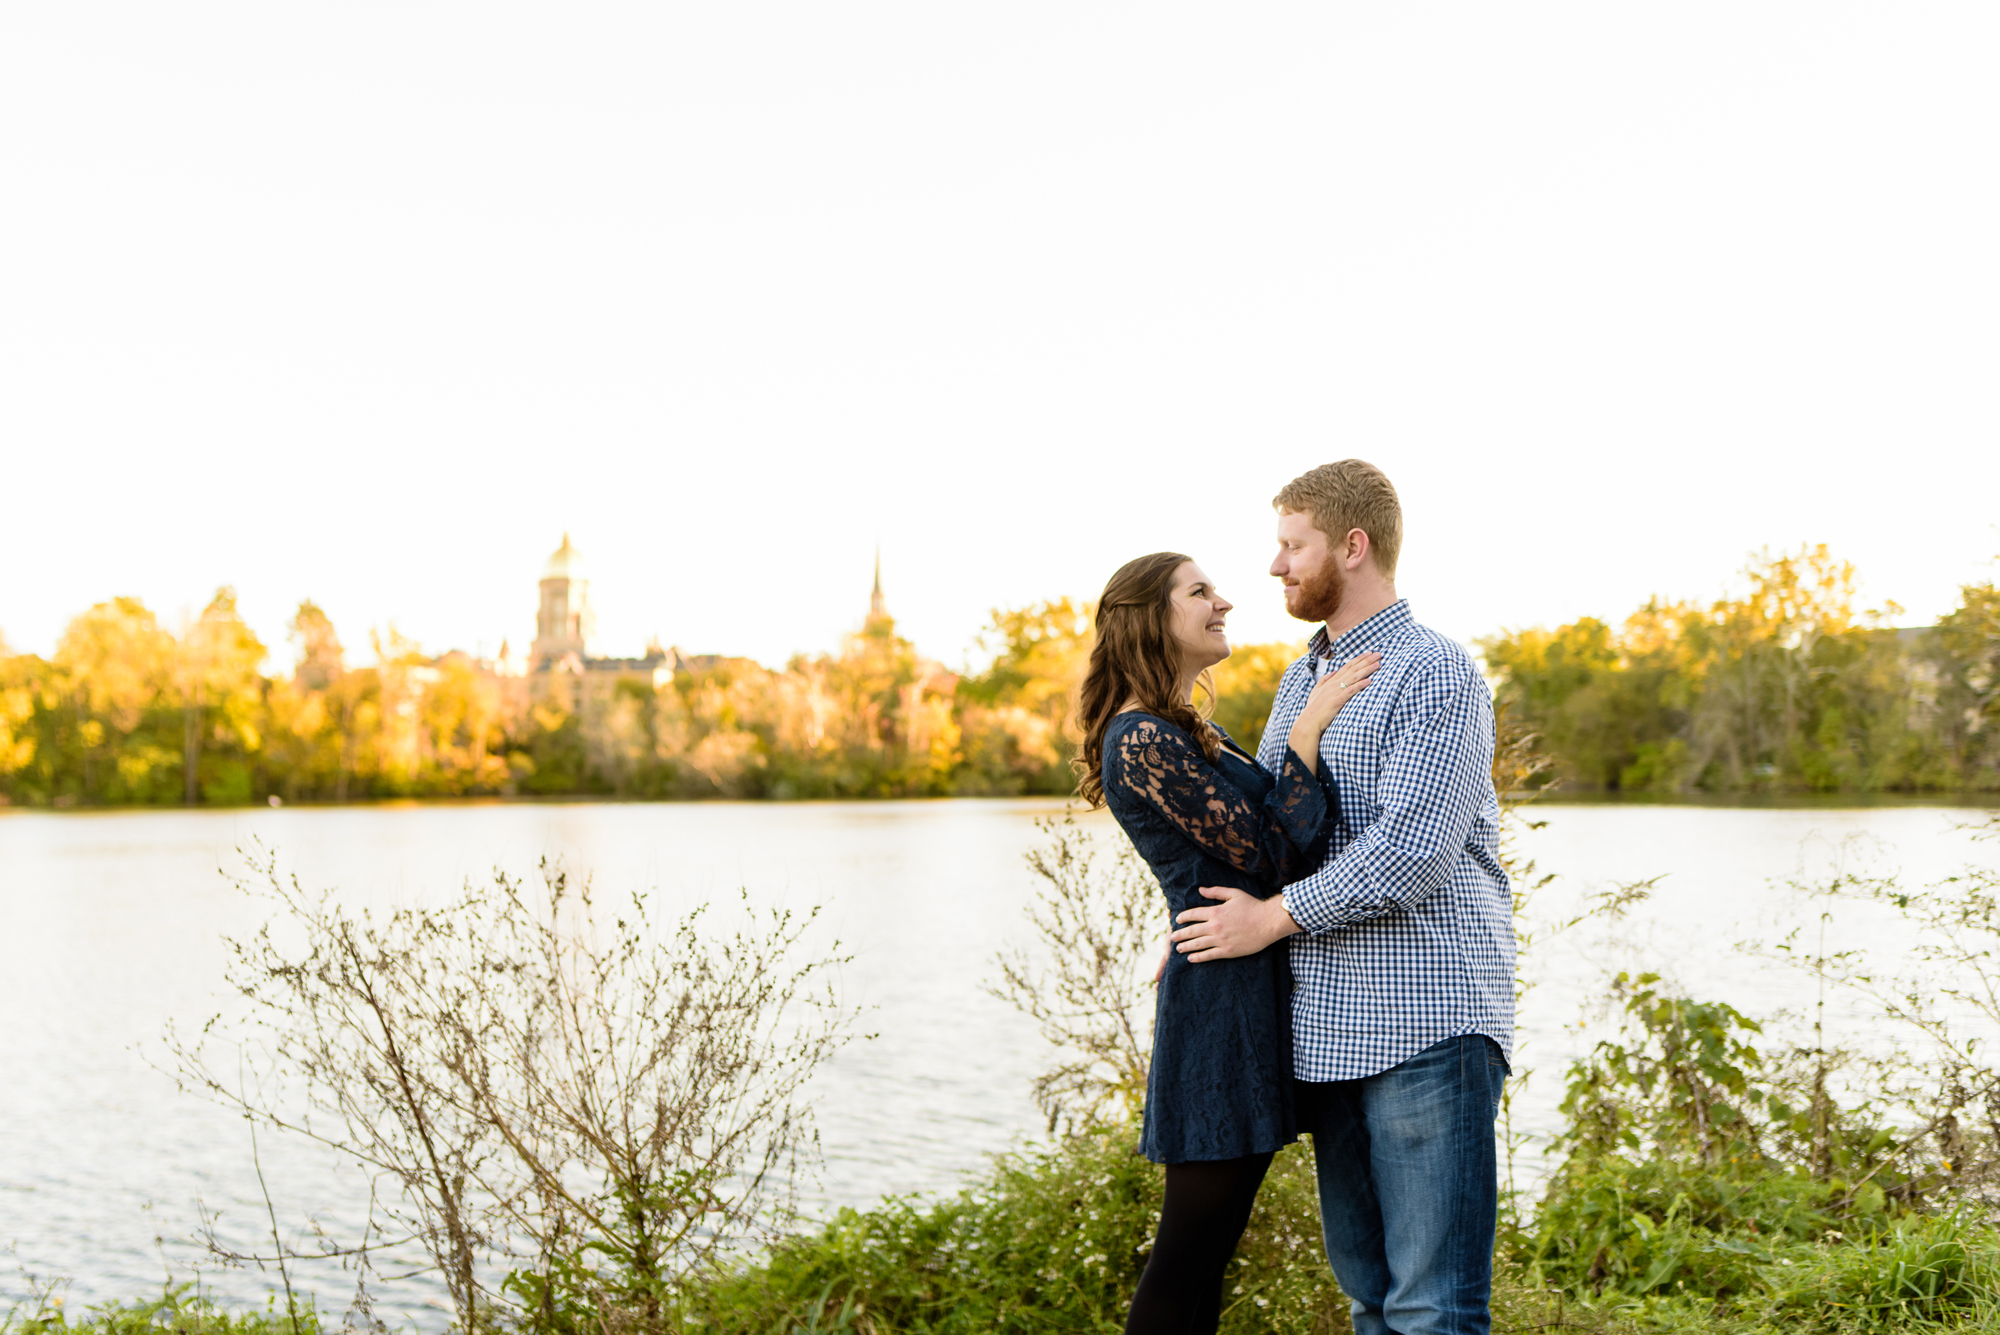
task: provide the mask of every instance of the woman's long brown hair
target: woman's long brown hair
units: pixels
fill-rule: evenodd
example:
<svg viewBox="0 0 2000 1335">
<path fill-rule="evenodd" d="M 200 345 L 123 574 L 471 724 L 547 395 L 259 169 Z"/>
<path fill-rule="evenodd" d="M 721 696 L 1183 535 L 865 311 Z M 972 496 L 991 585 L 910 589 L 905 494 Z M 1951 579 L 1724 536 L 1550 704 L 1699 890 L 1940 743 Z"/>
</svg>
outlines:
<svg viewBox="0 0 2000 1335">
<path fill-rule="evenodd" d="M 1221 736 L 1205 717 L 1213 702 L 1213 688 L 1205 670 L 1197 680 L 1207 697 L 1201 711 L 1177 696 L 1181 649 L 1172 636 L 1170 614 L 1175 572 L 1191 558 L 1178 553 L 1160 552 L 1129 561 L 1112 576 L 1098 602 L 1095 615 L 1095 636 L 1078 698 L 1077 717 L 1084 740 L 1071 766 L 1079 773 L 1079 792 L 1093 808 L 1104 804 L 1101 769 L 1104 736 L 1112 720 L 1129 702 L 1178 726 L 1194 737 L 1212 762 L 1220 750 Z"/>
</svg>

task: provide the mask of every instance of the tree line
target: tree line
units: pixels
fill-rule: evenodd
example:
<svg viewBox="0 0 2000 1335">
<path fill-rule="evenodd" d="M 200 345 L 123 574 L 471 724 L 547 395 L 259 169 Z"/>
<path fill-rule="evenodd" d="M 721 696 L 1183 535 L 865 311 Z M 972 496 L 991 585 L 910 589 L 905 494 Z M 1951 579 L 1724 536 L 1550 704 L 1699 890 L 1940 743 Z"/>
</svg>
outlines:
<svg viewBox="0 0 2000 1335">
<path fill-rule="evenodd" d="M 1656 793 L 1787 791 L 1989 791 L 2000 789 L 2000 589 L 1990 582 L 1963 586 L 1958 606 L 1928 628 L 1889 625 L 1899 608 L 1859 609 L 1852 564 L 1834 559 L 1823 545 L 1751 560 L 1739 593 L 1708 604 L 1652 598 L 1617 627 L 1589 616 L 1557 628 L 1507 631 L 1479 642 L 1510 718 L 1540 735 L 1565 786 L 1587 790 Z"/>
<path fill-rule="evenodd" d="M 1089 648 L 1090 609 L 1066 598 L 994 612 L 973 650 L 985 667 L 957 672 L 921 655 L 887 617 L 873 618 L 832 653 L 800 656 L 775 669 L 744 658 L 707 657 L 663 680 L 556 674 L 534 680 L 501 676 L 462 652 L 433 656 L 392 628 L 369 635 L 372 662 L 355 667 L 328 614 L 308 599 L 288 623 L 297 663 L 289 673 L 266 673 L 269 650 L 240 616 L 233 591 L 224 587 L 194 620 L 174 631 L 136 598 L 114 598 L 72 620 L 51 657 L 0 652 L 0 802 L 31 806 L 216 804 L 498 795 L 594 795 L 642 798 L 834 798 L 1070 793 L 1069 697 Z M 1298 647 L 1275 645 L 1242 648 L 1224 676 L 1222 722 L 1253 747 L 1278 677 Z"/>
<path fill-rule="evenodd" d="M 1072 792 L 1070 699 L 1090 646 L 1090 607 L 1067 598 L 994 611 L 968 656 L 984 665 L 955 672 L 921 654 L 888 617 L 873 618 L 831 653 L 796 656 L 779 668 L 731 657 L 700 658 L 663 681 L 559 674 L 534 681 L 497 675 L 463 652 L 434 656 L 392 628 L 369 634 L 370 663 L 354 666 L 329 616 L 308 599 L 288 623 L 297 662 L 289 673 L 267 673 L 268 653 L 226 588 L 178 632 L 133 598 L 104 601 L 72 620 L 51 657 L 0 652 L 0 800 L 14 805 L 212 804 L 499 795 L 786 799 L 1063 794 Z M 2000 791 L 2000 587 L 1967 584 L 1957 607 L 1929 628 L 1894 628 L 1896 608 L 1860 609 L 1853 568 L 1819 547 L 1751 562 L 1740 593 L 1706 604 L 1652 598 L 1617 627 L 1597 619 L 1497 634 L 1479 642 L 1510 727 L 1534 732 L 1572 790 L 1656 793 L 1787 791 Z M 1242 645 L 1215 673 L 1216 719 L 1243 746 L 1256 747 L 1278 680 L 1299 644 Z"/>
</svg>

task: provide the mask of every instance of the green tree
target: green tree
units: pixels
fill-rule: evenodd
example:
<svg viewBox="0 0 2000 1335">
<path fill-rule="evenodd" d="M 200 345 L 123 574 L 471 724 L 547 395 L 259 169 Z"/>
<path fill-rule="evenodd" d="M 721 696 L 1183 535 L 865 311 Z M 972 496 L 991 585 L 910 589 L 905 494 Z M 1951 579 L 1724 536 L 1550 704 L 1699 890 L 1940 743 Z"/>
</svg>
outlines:
<svg viewBox="0 0 2000 1335">
<path fill-rule="evenodd" d="M 1216 694 L 1213 720 L 1241 746 L 1255 755 L 1275 698 L 1276 689 L 1287 667 L 1305 652 L 1304 644 L 1269 643 L 1235 646 L 1229 658 L 1212 670 L 1211 675 Z"/>
<path fill-rule="evenodd" d="M 303 689 L 323 692 L 331 687 L 345 671 L 344 651 L 331 618 L 312 599 L 304 599 L 299 605 L 287 629 L 300 650 L 293 678 Z"/>
<path fill-rule="evenodd" d="M 1780 556 L 1759 555 L 1744 572 L 1744 592 L 1704 607 L 1652 599 L 1613 633 L 1603 621 L 1588 617 L 1557 629 L 1508 631 L 1480 642 L 1489 665 L 1501 678 L 1501 700 L 1559 757 L 1559 776 L 1577 788 L 1626 791 L 1881 790 L 1993 784 L 1998 776 L 1966 759 L 1976 728 L 1955 729 L 1947 720 L 1967 717 L 1968 684 L 1991 680 L 1978 667 L 1979 632 L 1903 633 L 1881 624 L 1899 609 L 1859 610 L 1853 568 L 1818 545 Z M 1968 588 L 1963 623 L 1978 626 L 1979 592 Z"/>
<path fill-rule="evenodd" d="M 223 586 L 180 639 L 173 659 L 172 684 L 182 720 L 184 802 L 192 806 L 200 797 L 212 802 L 241 802 L 253 795 L 251 760 L 262 745 L 265 716 L 261 667 L 267 651 L 238 613 L 235 590 Z"/>
<path fill-rule="evenodd" d="M 46 721 L 41 752 L 45 796 L 52 801 L 147 801 L 165 798 L 162 781 L 175 766 L 180 738 L 168 731 L 179 645 L 140 600 L 120 597 L 94 606 L 72 621 L 61 638 L 42 692 Z"/>
<path fill-rule="evenodd" d="M 960 793 L 1069 793 L 1075 782 L 1068 762 L 1074 744 L 1067 727 L 1074 692 L 1086 664 L 1092 633 L 1093 610 L 1066 597 L 1011 609 L 995 609 L 976 642 L 978 650 L 992 656 L 986 669 L 960 678 L 956 692 L 963 756 L 952 783 Z"/>
<path fill-rule="evenodd" d="M 263 754 L 266 787 L 291 802 L 306 797 L 344 797 L 351 750 L 355 693 L 348 688 L 344 652 L 330 617 L 310 599 L 302 601 L 287 628 L 299 656 L 291 678 L 271 683 L 268 693 L 269 732 Z"/>
<path fill-rule="evenodd" d="M 1929 671 L 1919 683 L 1920 704 L 1944 737 L 1956 781 L 1965 787 L 2000 788 L 2000 586 L 1989 583 L 1962 586 L 1960 605 L 1940 620 L 1925 648 Z"/>
<path fill-rule="evenodd" d="M 13 776 L 28 768 L 36 758 L 37 738 L 34 726 L 39 670 L 45 666 L 34 656 L 10 654 L 0 640 L 0 802 L 4 802 Z"/>
</svg>

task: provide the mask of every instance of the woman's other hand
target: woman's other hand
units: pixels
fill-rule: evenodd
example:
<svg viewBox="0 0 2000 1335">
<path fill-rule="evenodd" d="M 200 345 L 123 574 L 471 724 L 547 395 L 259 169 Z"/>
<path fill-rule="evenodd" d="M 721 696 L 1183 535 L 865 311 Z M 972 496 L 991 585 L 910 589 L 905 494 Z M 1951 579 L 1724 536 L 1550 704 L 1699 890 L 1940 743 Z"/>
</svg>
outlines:
<svg viewBox="0 0 2000 1335">
<path fill-rule="evenodd" d="M 1379 653 L 1372 651 L 1360 655 L 1328 674 L 1316 683 L 1289 735 L 1290 745 L 1310 770 L 1316 771 L 1321 736 L 1348 701 L 1365 688 L 1382 661 Z"/>
</svg>

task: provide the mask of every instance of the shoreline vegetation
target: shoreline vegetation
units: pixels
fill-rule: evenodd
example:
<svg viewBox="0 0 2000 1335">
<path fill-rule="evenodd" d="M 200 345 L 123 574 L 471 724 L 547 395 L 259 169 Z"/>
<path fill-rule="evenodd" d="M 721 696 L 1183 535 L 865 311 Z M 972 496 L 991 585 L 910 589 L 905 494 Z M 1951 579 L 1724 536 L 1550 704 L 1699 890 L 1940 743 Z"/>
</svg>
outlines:
<svg viewBox="0 0 2000 1335">
<path fill-rule="evenodd" d="M 1962 586 L 1959 606 L 1929 627 L 1893 627 L 1896 606 L 1868 611 L 1857 607 L 1854 568 L 1819 546 L 1751 560 L 1738 593 L 1705 605 L 1652 598 L 1617 628 L 1591 617 L 1555 628 L 1502 632 L 1477 642 L 1499 684 L 1498 700 L 1555 758 L 1552 774 L 1568 791 L 1672 796 L 1722 794 L 2000 791 L 2000 587 L 1991 582 Z"/>
<path fill-rule="evenodd" d="M 1070 795 L 1069 695 L 1089 648 L 1090 608 L 1068 598 L 994 612 L 958 671 L 926 657 L 879 613 L 831 654 L 797 656 L 779 669 L 721 655 L 690 659 L 656 677 L 518 676 L 458 651 L 434 656 L 392 628 L 370 634 L 373 663 L 354 667 L 328 616 L 308 599 L 289 623 L 297 664 L 289 674 L 265 675 L 269 651 L 244 623 L 227 588 L 177 633 L 130 597 L 98 604 L 72 621 L 52 658 L 0 651 L 0 805 L 37 808 L 315 803 L 470 797 L 771 800 Z M 1738 593 L 1708 605 L 1652 599 L 1617 628 L 1591 617 L 1558 628 L 1503 631 L 1479 641 L 1503 711 L 1541 737 L 1564 793 L 1677 800 L 1819 794 L 2000 793 L 2000 587 L 1965 585 L 1959 606 L 1930 628 L 1892 627 L 1897 609 L 1859 610 L 1852 567 L 1817 547 L 1751 561 Z M 1279 678 L 1301 644 L 1241 645 L 1215 673 L 1217 723 L 1254 750 Z"/>
<path fill-rule="evenodd" d="M 1778 791 L 1663 793 L 1562 788 L 1537 797 L 1544 807 L 1676 807 L 1739 810 L 1859 810 L 1897 808 L 1981 811 L 2000 807 L 2000 789 L 1889 791 Z M 361 809 L 623 804 L 638 805 L 681 804 L 692 802 L 761 805 L 780 800 L 736 797 L 664 798 L 611 794 L 561 793 L 553 794 L 475 794 L 460 796 L 411 796 L 267 803 L 175 805 L 102 804 L 37 807 L 0 802 L 0 815 L 36 813 L 85 816 L 155 812 L 171 814 L 189 811 L 241 812 L 267 805 L 307 811 Z M 1032 793 L 1008 795 L 968 795 L 946 794 L 902 797 L 860 798 L 832 796 L 781 799 L 790 805 L 816 804 L 1035 800 L 1056 811 L 1075 795 Z"/>
<path fill-rule="evenodd" d="M 334 1240 L 295 1220 L 275 1184 L 267 1240 L 248 1255 L 206 1234 L 217 1263 L 258 1266 L 283 1288 L 261 1312 L 219 1310 L 190 1285 L 72 1318 L 49 1287 L 0 1319 L 6 1335 L 295 1335 L 388 1328 L 373 1309 L 386 1285 L 368 1250 L 395 1237 L 427 1251 L 464 1335 L 971 1335 L 988 1332 L 1118 1331 L 1158 1220 L 1161 1173 L 1134 1152 L 1150 1043 L 1158 889 L 1122 839 L 1052 817 L 1028 862 L 1036 887 L 1023 911 L 1032 946 L 999 954 L 987 990 L 1028 1014 L 1051 1046 L 1035 1092 L 1048 1135 L 1002 1156 L 954 1197 L 889 1199 L 807 1226 L 791 1207 L 789 1185 L 817 1154 L 806 1081 L 856 1021 L 830 984 L 840 947 L 806 948 L 805 919 L 740 910 L 679 927 L 668 950 L 621 904 L 608 931 L 583 886 L 545 865 L 541 880 L 468 884 L 452 904 L 370 920 L 276 875 L 269 850 L 253 850 L 244 887 L 272 905 L 272 924 L 233 946 L 229 978 L 251 1015 L 168 1035 L 181 1083 L 281 1134 L 308 1134 L 376 1167 L 383 1185 L 365 1237 Z M 1751 1017 L 1720 999 L 1683 997 L 1648 972 L 1607 978 L 1599 1043 L 1564 1072 L 1563 1129 L 1545 1144 L 1514 1135 L 1502 1110 L 1503 1208 L 1496 1258 L 1495 1329 L 1643 1333 L 2000 1331 L 2000 1071 L 1981 1039 L 2000 1026 L 2000 856 L 1925 886 L 1843 872 L 1791 886 L 1797 911 L 1789 935 L 1738 949 L 1801 974 L 1818 1000 L 1799 1014 Z M 1336 1335 L 1351 1328 L 1320 1251 L 1309 1144 L 1277 1157 L 1227 1281 L 1223 1332 Z M 1648 883 L 1617 886 L 1560 922 L 1540 918 L 1534 896 L 1548 882 L 1515 849 L 1533 809 L 1515 800 L 1504 815 L 1525 981 L 1541 943 L 1589 922 L 1611 934 Z M 1916 945 L 1893 959 L 1827 946 L 1827 925 L 1851 912 L 1899 914 Z M 1495 786 L 1518 794 L 1554 763 L 1504 714 Z M 316 1120 L 263 1099 L 268 1080 L 305 1091 Z M 1979 856 L 2000 851 L 1999 812 L 1969 824 Z M 1552 1168 L 1535 1192 L 1516 1189 L 1517 1165 L 1538 1152 Z M 354 1292 L 345 1309 L 320 1308 L 314 1292 Z M 1520 1053 L 1508 1098 L 1537 1075 Z M 1844 1033 L 1828 1017 L 1867 1012 Z"/>
</svg>

